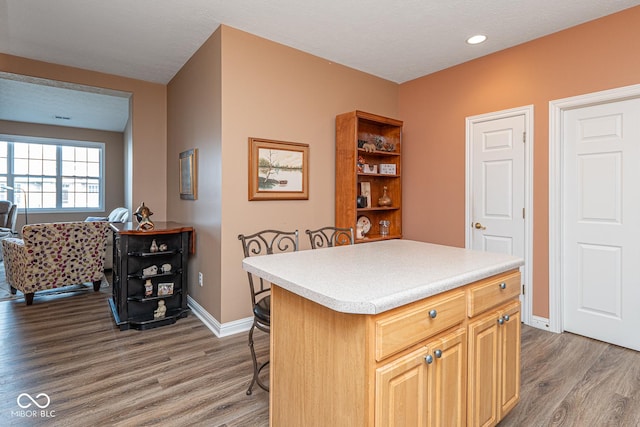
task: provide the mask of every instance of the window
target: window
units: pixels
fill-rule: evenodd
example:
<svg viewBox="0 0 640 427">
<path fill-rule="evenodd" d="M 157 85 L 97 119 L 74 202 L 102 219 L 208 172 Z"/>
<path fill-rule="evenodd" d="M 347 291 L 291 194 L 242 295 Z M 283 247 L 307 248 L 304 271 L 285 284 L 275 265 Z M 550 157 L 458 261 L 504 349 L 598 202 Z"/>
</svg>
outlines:
<svg viewBox="0 0 640 427">
<path fill-rule="evenodd" d="M 0 135 L 0 199 L 11 200 L 21 208 L 27 208 L 29 212 L 84 211 L 104 210 L 104 179 L 103 175 L 104 143 L 47 139 L 43 138 L 31 138 Z"/>
</svg>

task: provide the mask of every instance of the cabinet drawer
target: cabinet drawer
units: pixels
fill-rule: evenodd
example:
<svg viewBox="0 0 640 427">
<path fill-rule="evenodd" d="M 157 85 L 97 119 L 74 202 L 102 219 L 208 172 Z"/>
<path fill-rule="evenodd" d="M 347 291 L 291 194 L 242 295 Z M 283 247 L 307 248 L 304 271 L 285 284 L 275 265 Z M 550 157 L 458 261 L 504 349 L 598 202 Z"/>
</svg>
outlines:
<svg viewBox="0 0 640 427">
<path fill-rule="evenodd" d="M 441 296 L 435 296 L 396 310 L 377 319 L 375 323 L 376 339 L 376 360 L 379 361 L 390 355 L 409 347 L 435 334 L 463 321 L 465 317 L 465 293 L 461 291 L 452 294 Z"/>
<path fill-rule="evenodd" d="M 517 271 L 487 279 L 469 287 L 468 316 L 473 317 L 491 308 L 501 304 L 519 295 L 520 293 L 520 273 Z"/>
</svg>

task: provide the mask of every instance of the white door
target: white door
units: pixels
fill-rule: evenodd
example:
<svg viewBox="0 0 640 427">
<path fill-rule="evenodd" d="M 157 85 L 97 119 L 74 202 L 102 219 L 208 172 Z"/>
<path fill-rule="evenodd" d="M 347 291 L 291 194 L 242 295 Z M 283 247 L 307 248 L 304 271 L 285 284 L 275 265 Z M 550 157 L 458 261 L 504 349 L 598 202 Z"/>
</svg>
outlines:
<svg viewBox="0 0 640 427">
<path fill-rule="evenodd" d="M 511 254 L 525 258 L 525 224 L 524 220 L 525 194 L 525 115 L 516 115 L 509 117 L 474 123 L 471 132 L 472 153 L 471 168 L 472 179 L 471 190 L 471 223 L 467 225 L 472 227 L 470 248 L 479 250 Z"/>
<path fill-rule="evenodd" d="M 640 99 L 627 100 L 564 111 L 562 138 L 562 219 L 563 225 L 561 254 L 563 298 L 563 322 L 565 330 L 640 351 L 640 261 Z"/>
</svg>

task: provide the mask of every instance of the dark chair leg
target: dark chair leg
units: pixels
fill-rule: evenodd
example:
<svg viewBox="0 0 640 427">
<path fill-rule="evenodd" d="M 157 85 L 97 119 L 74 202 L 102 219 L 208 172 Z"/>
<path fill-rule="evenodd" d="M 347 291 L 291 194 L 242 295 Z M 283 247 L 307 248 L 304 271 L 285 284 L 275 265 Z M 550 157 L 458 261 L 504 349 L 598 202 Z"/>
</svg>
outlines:
<svg viewBox="0 0 640 427">
<path fill-rule="evenodd" d="M 17 289 L 12 286 L 10 288 L 10 293 L 14 295 L 18 294 L 17 293 Z"/>
<path fill-rule="evenodd" d="M 265 391 L 269 392 L 269 387 L 263 384 L 259 377 L 260 372 L 269 365 L 269 360 L 264 363 L 260 365 L 257 359 L 257 356 L 255 352 L 253 340 L 253 334 L 256 327 L 256 322 L 254 318 L 254 322 L 251 329 L 249 333 L 249 342 L 248 344 L 251 351 L 253 366 L 254 371 L 252 380 L 250 385 L 246 393 L 247 395 L 251 395 L 253 386 L 256 384 Z"/>
<path fill-rule="evenodd" d="M 100 280 L 96 281 L 93 281 L 93 287 L 95 292 L 97 292 L 101 289 L 100 288 L 102 281 Z"/>
<path fill-rule="evenodd" d="M 34 292 L 30 292 L 32 293 L 26 293 L 25 296 L 25 301 L 27 306 L 29 306 L 33 304 L 34 296 Z"/>
<path fill-rule="evenodd" d="M 249 334 L 249 340 L 248 345 L 250 349 L 252 358 L 253 366 L 253 375 L 251 383 L 246 393 L 248 395 L 252 395 L 252 389 L 254 385 L 257 381 L 258 375 L 258 364 L 254 347 L 253 339 L 253 335 L 255 328 L 255 321 L 251 328 Z"/>
</svg>

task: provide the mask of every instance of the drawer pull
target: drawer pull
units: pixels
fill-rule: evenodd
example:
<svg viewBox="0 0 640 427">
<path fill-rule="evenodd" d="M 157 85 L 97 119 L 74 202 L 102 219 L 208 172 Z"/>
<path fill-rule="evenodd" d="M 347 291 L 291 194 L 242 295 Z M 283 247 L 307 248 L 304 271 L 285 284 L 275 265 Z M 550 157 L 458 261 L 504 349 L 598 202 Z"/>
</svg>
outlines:
<svg viewBox="0 0 640 427">
<path fill-rule="evenodd" d="M 504 316 L 504 320 L 507 321 L 511 320 L 510 319 L 510 317 L 508 314 Z"/>
<path fill-rule="evenodd" d="M 442 351 L 440 349 L 436 349 L 434 353 L 436 358 L 441 358 L 442 356 Z"/>
<path fill-rule="evenodd" d="M 500 286 L 500 289 L 506 289 L 506 284 L 505 282 L 501 282 L 499 286 Z"/>
<path fill-rule="evenodd" d="M 425 361 L 427 364 L 431 364 L 433 361 L 433 357 L 431 355 L 427 355 L 426 357 L 425 355 Z"/>
<path fill-rule="evenodd" d="M 502 317 L 501 316 L 498 320 L 498 324 L 501 325 L 505 324 L 504 323 L 504 318 Z"/>
<path fill-rule="evenodd" d="M 433 309 L 429 311 L 429 314 L 430 318 L 435 319 L 437 315 L 437 311 L 434 309 Z"/>
</svg>

